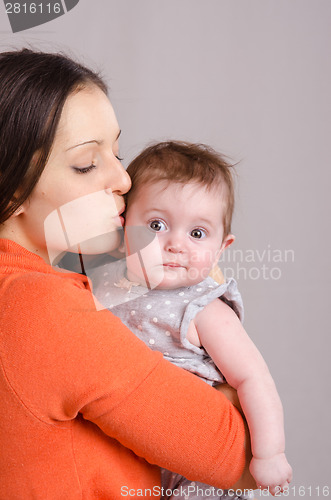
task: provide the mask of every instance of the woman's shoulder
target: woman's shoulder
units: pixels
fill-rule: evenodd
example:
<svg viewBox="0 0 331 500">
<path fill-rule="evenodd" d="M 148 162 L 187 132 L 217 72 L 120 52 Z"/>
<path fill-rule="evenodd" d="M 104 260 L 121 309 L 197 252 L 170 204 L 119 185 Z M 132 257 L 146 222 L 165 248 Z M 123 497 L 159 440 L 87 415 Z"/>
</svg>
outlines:
<svg viewBox="0 0 331 500">
<path fill-rule="evenodd" d="M 31 313 L 34 311 L 44 311 L 45 314 L 50 306 L 53 311 L 63 307 L 67 308 L 72 304 L 77 304 L 77 301 L 93 301 L 87 278 L 73 273 L 45 273 L 34 271 L 8 274 L 0 276 L 0 300 L 2 308 L 7 306 L 13 313 L 18 310 L 28 309 Z"/>
<path fill-rule="evenodd" d="M 5 296 L 10 299 L 23 294 L 27 295 L 27 301 L 29 298 L 29 294 L 56 294 L 58 289 L 59 290 L 74 286 L 80 288 L 89 288 L 89 283 L 87 277 L 73 272 L 62 272 L 59 268 L 50 265 L 45 262 L 42 257 L 30 251 L 13 241 L 0 238 L 0 280 L 1 286 L 0 291 L 1 299 Z"/>
</svg>

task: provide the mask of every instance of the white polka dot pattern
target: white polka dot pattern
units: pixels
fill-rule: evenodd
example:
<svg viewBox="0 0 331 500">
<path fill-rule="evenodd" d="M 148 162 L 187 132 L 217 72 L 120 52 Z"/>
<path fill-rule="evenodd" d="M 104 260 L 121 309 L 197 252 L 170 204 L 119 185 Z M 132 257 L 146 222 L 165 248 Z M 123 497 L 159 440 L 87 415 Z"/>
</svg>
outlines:
<svg viewBox="0 0 331 500">
<path fill-rule="evenodd" d="M 240 307 L 240 297 L 234 282 L 218 285 L 210 278 L 192 287 L 170 290 L 149 290 L 141 286 L 132 286 L 130 290 L 116 287 L 113 283 L 118 284 L 125 275 L 125 261 L 123 266 L 119 272 L 111 268 L 111 266 L 100 268 L 99 275 L 93 283 L 97 299 L 107 307 L 124 322 L 147 346 L 161 353 L 175 364 L 192 372 L 208 381 L 222 382 L 222 378 L 210 358 L 204 350 L 193 345 L 186 339 L 187 328 L 190 322 L 202 308 L 216 298 L 224 294 L 228 301 L 238 301 Z M 114 308 L 109 302 L 115 303 Z"/>
</svg>

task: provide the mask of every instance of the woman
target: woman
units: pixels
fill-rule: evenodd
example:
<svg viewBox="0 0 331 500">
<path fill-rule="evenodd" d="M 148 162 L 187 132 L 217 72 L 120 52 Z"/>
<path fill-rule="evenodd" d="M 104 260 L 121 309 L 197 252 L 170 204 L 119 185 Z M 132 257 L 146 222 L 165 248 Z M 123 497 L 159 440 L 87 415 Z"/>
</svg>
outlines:
<svg viewBox="0 0 331 500">
<path fill-rule="evenodd" d="M 241 475 L 244 467 L 245 427 L 239 414 L 224 396 L 189 374 L 175 367 L 147 348 L 107 310 L 98 311 L 86 276 L 56 270 L 50 265 L 68 249 L 88 254 L 99 254 L 112 251 L 118 244 L 116 228 L 121 224 L 120 215 L 124 208 L 123 195 L 130 187 L 130 180 L 118 158 L 119 127 L 104 84 L 96 74 L 63 56 L 23 50 L 0 55 L 0 287 L 1 420 L 0 498 L 12 499 L 35 498 L 91 499 L 151 496 L 158 498 L 160 481 L 158 465 L 221 488 L 231 486 Z"/>
</svg>

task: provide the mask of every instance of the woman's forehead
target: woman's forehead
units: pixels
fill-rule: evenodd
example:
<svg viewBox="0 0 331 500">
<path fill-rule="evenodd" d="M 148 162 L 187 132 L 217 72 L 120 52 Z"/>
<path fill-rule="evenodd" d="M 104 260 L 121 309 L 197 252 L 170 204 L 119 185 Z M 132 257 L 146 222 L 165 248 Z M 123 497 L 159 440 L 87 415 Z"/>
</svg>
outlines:
<svg viewBox="0 0 331 500">
<path fill-rule="evenodd" d="M 64 105 L 57 131 L 56 138 L 62 145 L 68 149 L 90 141 L 102 141 L 110 139 L 116 140 L 119 131 L 119 127 L 114 110 L 107 96 L 98 87 L 94 86 L 79 91 L 69 96 Z"/>
</svg>

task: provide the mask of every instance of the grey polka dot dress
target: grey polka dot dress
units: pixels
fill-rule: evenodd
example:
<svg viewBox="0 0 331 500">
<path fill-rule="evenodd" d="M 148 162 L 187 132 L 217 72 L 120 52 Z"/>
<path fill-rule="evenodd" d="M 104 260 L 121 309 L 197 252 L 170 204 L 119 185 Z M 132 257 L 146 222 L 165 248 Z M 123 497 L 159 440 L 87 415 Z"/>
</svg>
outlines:
<svg viewBox="0 0 331 500">
<path fill-rule="evenodd" d="M 205 350 L 190 343 L 186 336 L 189 324 L 199 311 L 216 298 L 221 298 L 233 308 L 241 320 L 243 319 L 243 307 L 242 300 L 235 281 L 232 279 L 221 285 L 209 277 L 198 284 L 190 287 L 168 290 L 156 289 L 150 290 L 143 286 L 133 284 L 125 279 L 125 273 L 126 269 L 124 261 L 117 261 L 93 270 L 91 277 L 95 294 L 100 303 L 109 309 L 117 316 L 142 340 L 152 349 L 162 352 L 163 356 L 174 364 L 197 375 L 211 385 L 224 382 L 224 378 Z"/>
</svg>

